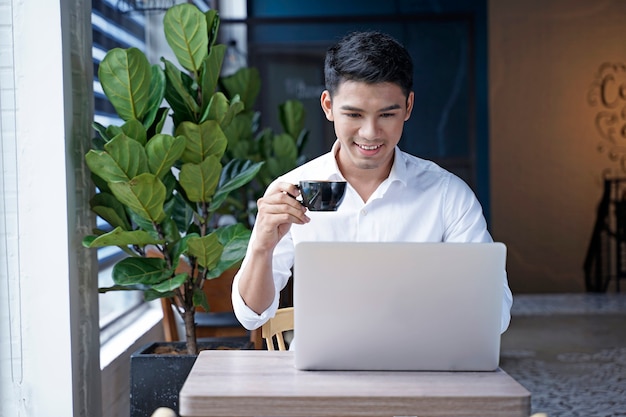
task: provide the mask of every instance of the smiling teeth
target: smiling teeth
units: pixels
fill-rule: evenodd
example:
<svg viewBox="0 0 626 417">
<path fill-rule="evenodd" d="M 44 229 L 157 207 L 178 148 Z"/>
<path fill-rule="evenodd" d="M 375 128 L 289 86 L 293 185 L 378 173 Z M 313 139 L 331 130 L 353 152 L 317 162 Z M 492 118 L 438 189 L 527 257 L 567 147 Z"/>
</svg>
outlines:
<svg viewBox="0 0 626 417">
<path fill-rule="evenodd" d="M 374 150 L 380 147 L 381 145 L 368 146 L 362 145 L 359 144 L 358 146 L 363 149 L 366 150 Z"/>
</svg>

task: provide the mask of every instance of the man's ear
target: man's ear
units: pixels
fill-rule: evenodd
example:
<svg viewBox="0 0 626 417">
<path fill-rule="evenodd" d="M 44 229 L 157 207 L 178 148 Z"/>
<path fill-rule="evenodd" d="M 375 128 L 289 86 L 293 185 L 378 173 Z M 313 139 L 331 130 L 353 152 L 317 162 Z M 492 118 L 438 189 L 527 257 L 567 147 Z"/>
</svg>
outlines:
<svg viewBox="0 0 626 417">
<path fill-rule="evenodd" d="M 412 90 L 409 94 L 409 95 L 407 98 L 407 111 L 405 117 L 405 123 L 410 118 L 412 111 L 414 103 L 414 93 Z"/>
<path fill-rule="evenodd" d="M 321 95 L 320 101 L 322 109 L 325 113 L 326 117 L 329 121 L 333 121 L 332 106 L 332 101 L 330 93 L 328 90 L 324 90 Z"/>
</svg>

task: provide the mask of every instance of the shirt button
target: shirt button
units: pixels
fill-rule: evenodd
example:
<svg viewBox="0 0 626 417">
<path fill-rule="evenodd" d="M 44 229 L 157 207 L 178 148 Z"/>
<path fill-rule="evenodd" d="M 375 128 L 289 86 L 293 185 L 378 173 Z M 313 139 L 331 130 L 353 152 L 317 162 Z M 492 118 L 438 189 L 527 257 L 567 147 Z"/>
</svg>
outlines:
<svg viewBox="0 0 626 417">
<path fill-rule="evenodd" d="M 366 216 L 368 213 L 369 212 L 365 209 L 362 209 L 361 211 L 361 215 Z"/>
</svg>

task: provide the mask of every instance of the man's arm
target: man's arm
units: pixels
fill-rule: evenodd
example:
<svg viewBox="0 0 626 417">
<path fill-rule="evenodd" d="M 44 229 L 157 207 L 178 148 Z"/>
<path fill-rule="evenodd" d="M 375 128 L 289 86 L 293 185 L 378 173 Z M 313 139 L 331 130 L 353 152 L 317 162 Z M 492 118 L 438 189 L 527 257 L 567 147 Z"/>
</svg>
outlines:
<svg viewBox="0 0 626 417">
<path fill-rule="evenodd" d="M 471 189 L 464 182 L 454 176 L 450 182 L 448 193 L 449 199 L 445 202 L 447 203 L 445 212 L 449 220 L 446 224 L 446 234 L 443 239 L 447 241 L 470 242 L 492 242 L 493 240 L 488 230 L 481 206 Z M 511 319 L 510 312 L 513 303 L 512 294 L 508 284 L 507 274 L 504 270 L 502 274 L 503 298 L 501 317 L 501 333 L 504 333 L 508 327 Z"/>
<path fill-rule="evenodd" d="M 305 215 L 306 210 L 293 196 L 299 194 L 299 190 L 292 184 L 280 182 L 270 186 L 263 197 L 257 201 L 258 212 L 254 228 L 253 238 L 251 239 L 245 261 L 243 263 L 233 290 L 238 292 L 246 306 L 259 315 L 270 307 L 275 300 L 276 293 L 273 272 L 273 252 L 280 241 L 288 232 L 292 223 L 301 224 L 307 223 L 310 219 Z"/>
</svg>

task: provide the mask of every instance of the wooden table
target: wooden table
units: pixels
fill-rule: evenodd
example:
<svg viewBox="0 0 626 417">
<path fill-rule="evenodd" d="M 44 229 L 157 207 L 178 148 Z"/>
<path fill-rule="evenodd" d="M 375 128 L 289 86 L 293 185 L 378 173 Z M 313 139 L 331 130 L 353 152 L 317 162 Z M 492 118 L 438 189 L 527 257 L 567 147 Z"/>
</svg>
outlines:
<svg viewBox="0 0 626 417">
<path fill-rule="evenodd" d="M 453 416 L 458 417 L 528 417 L 530 413 L 530 393 L 502 370 L 491 372 L 427 372 L 299 371 L 294 368 L 293 352 L 277 351 L 214 350 L 201 352 L 180 393 L 179 408 L 181 417 L 234 416 L 309 416 L 408 416 L 431 417 Z"/>
</svg>

